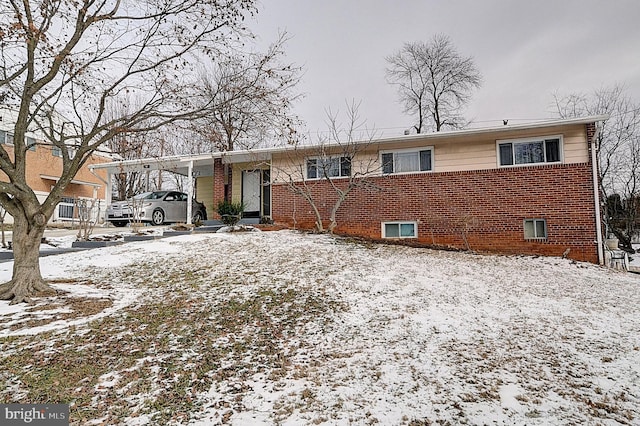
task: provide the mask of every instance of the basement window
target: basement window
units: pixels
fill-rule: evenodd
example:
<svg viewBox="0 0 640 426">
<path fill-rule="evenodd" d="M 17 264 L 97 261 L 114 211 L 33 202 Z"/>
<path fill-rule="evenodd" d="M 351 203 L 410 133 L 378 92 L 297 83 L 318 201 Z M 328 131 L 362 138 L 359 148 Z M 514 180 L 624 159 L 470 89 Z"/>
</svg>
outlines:
<svg viewBox="0 0 640 426">
<path fill-rule="evenodd" d="M 542 219 L 524 219 L 524 235 L 525 239 L 530 240 L 543 240 L 547 238 L 547 231 L 546 220 Z"/>
<path fill-rule="evenodd" d="M 382 222 L 382 238 L 417 238 L 417 222 Z"/>
</svg>

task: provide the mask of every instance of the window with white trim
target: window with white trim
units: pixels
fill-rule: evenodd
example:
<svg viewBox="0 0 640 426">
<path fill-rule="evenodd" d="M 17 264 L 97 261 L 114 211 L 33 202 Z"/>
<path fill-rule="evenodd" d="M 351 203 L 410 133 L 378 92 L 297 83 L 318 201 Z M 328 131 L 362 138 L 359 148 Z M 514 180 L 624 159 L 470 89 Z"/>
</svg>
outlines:
<svg viewBox="0 0 640 426">
<path fill-rule="evenodd" d="M 30 137 L 26 137 L 26 140 L 27 148 L 32 151 L 36 151 L 36 141 L 34 138 Z"/>
<path fill-rule="evenodd" d="M 62 197 L 58 205 L 58 218 L 63 219 L 74 219 L 74 213 L 75 199 L 71 197 Z"/>
<path fill-rule="evenodd" d="M 561 135 L 551 137 L 519 139 L 515 140 L 497 141 L 498 159 L 499 166 L 507 166 L 552 163 L 558 163 L 562 161 L 561 155 L 562 139 Z"/>
<path fill-rule="evenodd" d="M 547 231 L 546 220 L 542 219 L 524 219 L 524 239 L 534 239 L 541 240 L 547 238 Z"/>
<path fill-rule="evenodd" d="M 406 173 L 428 171 L 433 171 L 433 147 L 426 147 L 424 148 L 419 148 L 389 151 L 382 151 L 380 157 L 383 174 Z"/>
<path fill-rule="evenodd" d="M 52 156 L 58 157 L 62 157 L 62 152 L 61 148 L 54 146 L 52 148 Z"/>
<path fill-rule="evenodd" d="M 382 222 L 382 238 L 417 238 L 417 223 L 408 221 L 404 222 L 397 221 L 399 222 Z"/>
<path fill-rule="evenodd" d="M 344 156 L 336 156 L 334 157 L 314 157 L 306 159 L 306 165 L 307 179 L 321 179 L 327 177 L 331 178 L 334 177 L 347 177 L 351 175 L 351 158 Z"/>
<path fill-rule="evenodd" d="M 9 131 L 0 130 L 0 144 L 5 144 L 12 145 L 14 141 L 14 137 L 13 133 L 7 132 Z"/>
</svg>

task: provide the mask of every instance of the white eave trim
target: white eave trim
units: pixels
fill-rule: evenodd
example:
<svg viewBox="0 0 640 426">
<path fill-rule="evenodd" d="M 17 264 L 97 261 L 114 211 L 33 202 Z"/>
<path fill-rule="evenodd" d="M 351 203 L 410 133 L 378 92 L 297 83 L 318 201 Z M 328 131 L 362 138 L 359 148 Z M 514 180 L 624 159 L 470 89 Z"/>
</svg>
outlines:
<svg viewBox="0 0 640 426">
<path fill-rule="evenodd" d="M 84 181 L 76 180 L 74 179 L 69 183 L 88 186 L 98 188 L 102 187 L 102 185 L 96 183 Z M 45 175 L 41 174 L 40 177 L 41 178 L 46 180 L 50 180 L 56 182 L 60 180 L 60 177 L 51 176 L 49 175 Z"/>
<path fill-rule="evenodd" d="M 312 143 L 307 145 L 291 145 L 238 151 L 222 152 L 214 152 L 207 154 L 189 155 L 119 161 L 114 162 L 89 165 L 89 170 L 106 169 L 114 169 L 130 167 L 142 167 L 148 165 L 145 169 L 153 167 L 168 170 L 178 167 L 187 167 L 190 161 L 194 161 L 194 166 L 203 161 L 220 158 L 226 163 L 232 163 L 266 161 L 270 160 L 273 154 L 317 149 L 317 144 Z M 353 141 L 352 144 L 377 145 L 381 150 L 384 145 L 401 142 L 422 141 L 426 144 L 431 140 L 443 139 L 477 135 L 505 133 L 524 130 L 549 129 L 567 126 L 601 122 L 608 119 L 609 115 L 599 115 L 578 118 L 549 120 L 522 124 L 507 125 L 428 133 L 409 135 L 401 135 L 379 139 Z M 344 142 L 332 142 L 324 145 L 327 149 L 344 147 Z"/>
</svg>

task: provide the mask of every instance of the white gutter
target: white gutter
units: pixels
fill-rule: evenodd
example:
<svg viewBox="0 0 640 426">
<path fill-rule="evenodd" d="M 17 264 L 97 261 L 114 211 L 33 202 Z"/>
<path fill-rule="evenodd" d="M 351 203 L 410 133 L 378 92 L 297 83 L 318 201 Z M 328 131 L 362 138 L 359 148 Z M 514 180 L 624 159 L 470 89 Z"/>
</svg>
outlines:
<svg viewBox="0 0 640 426">
<path fill-rule="evenodd" d="M 597 145 L 597 140 L 600 130 L 600 126 L 596 122 L 596 129 L 593 136 L 591 145 L 592 165 L 593 182 L 594 190 L 595 217 L 597 241 L 598 257 L 598 261 L 600 265 L 604 264 L 603 242 L 601 218 L 600 205 L 599 179 L 598 172 L 597 151 L 599 147 Z"/>
</svg>

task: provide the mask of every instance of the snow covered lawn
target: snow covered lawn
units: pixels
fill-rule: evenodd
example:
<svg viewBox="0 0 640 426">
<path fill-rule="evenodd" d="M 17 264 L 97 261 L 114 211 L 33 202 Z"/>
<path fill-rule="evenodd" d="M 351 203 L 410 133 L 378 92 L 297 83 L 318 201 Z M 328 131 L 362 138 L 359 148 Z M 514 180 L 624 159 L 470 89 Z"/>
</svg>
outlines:
<svg viewBox="0 0 640 426">
<path fill-rule="evenodd" d="M 0 301 L 0 373 L 2 402 L 50 402 L 71 403 L 71 424 L 165 425 L 258 424 L 387 424 L 396 425 L 463 424 L 640 424 L 640 275 L 621 273 L 586 264 L 554 258 L 488 256 L 403 247 L 365 244 L 345 239 L 282 231 L 182 236 L 41 258 L 43 274 L 66 294 L 28 306 L 12 306 Z M 0 263 L 0 280 L 10 278 L 11 263 Z"/>
</svg>

